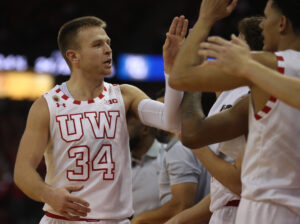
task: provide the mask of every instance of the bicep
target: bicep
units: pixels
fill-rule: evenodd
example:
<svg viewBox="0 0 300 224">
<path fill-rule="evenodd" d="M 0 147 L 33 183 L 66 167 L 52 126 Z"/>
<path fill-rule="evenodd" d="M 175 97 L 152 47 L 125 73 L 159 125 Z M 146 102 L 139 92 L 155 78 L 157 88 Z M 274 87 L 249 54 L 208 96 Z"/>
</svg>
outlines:
<svg viewBox="0 0 300 224">
<path fill-rule="evenodd" d="M 29 112 L 25 130 L 20 143 L 17 156 L 16 163 L 16 168 L 25 164 L 30 165 L 35 168 L 38 166 L 43 156 L 43 154 L 47 146 L 49 135 L 49 111 L 45 99 L 42 97 L 36 101 L 32 106 Z"/>
<path fill-rule="evenodd" d="M 125 105 L 126 111 L 129 112 L 134 115 L 137 119 L 139 119 L 138 110 L 138 106 L 140 102 L 144 99 L 149 99 L 149 98 L 143 91 L 136 87 L 131 85 L 130 85 L 125 84 L 120 86 L 123 98 Z"/>
</svg>

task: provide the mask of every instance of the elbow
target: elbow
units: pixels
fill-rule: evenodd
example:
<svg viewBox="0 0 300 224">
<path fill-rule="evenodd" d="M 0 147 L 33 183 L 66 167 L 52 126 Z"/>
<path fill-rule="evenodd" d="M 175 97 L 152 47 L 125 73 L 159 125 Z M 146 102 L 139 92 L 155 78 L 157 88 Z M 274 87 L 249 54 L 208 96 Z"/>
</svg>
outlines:
<svg viewBox="0 0 300 224">
<path fill-rule="evenodd" d="M 192 135 L 188 135 L 188 133 L 186 133 L 181 135 L 181 141 L 184 146 L 190 149 L 196 149 L 203 146 L 204 145 L 199 144 L 199 141 L 202 139 L 197 135 L 198 136 Z"/>
</svg>

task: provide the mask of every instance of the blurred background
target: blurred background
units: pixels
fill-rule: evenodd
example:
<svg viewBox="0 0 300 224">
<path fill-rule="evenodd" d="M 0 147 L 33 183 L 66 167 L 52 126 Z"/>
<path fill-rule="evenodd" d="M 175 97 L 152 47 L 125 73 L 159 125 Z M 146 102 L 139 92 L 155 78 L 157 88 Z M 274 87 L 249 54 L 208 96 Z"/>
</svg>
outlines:
<svg viewBox="0 0 300 224">
<path fill-rule="evenodd" d="M 189 20 L 191 28 L 197 19 L 201 0 L 112 0 L 108 1 L 94 0 L 79 1 L 71 0 L 0 0 L 0 7 L 0 224 L 12 223 L 16 224 L 38 223 L 42 215 L 42 204 L 31 200 L 24 196 L 13 183 L 13 168 L 19 142 L 24 129 L 29 108 L 34 100 L 57 84 L 69 79 L 69 71 L 57 48 L 56 38 L 58 30 L 63 23 L 76 17 L 90 15 L 96 16 L 107 22 L 107 32 L 112 40 L 114 67 L 114 72 L 106 81 L 114 83 L 129 83 L 137 86 L 144 90 L 150 97 L 154 97 L 156 92 L 164 86 L 162 52 L 162 48 L 168 28 L 174 16 L 185 15 Z M 256 15 L 262 15 L 266 0 L 239 0 L 237 8 L 231 16 L 215 24 L 211 33 L 228 38 L 231 33 L 237 33 L 236 26 L 239 20 L 247 16 Z M 203 105 L 207 111 L 215 99 L 215 95 L 206 93 Z M 42 176 L 46 172 L 43 162 L 39 169 Z"/>
</svg>

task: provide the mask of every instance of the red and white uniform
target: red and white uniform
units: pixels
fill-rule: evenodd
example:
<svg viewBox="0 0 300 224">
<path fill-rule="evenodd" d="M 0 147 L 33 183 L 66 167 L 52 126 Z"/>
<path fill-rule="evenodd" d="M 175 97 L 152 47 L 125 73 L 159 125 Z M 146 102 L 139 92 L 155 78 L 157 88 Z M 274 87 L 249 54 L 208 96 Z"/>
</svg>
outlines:
<svg viewBox="0 0 300 224">
<path fill-rule="evenodd" d="M 118 220 L 123 220 L 129 217 L 133 214 L 132 201 L 132 190 L 131 163 L 129 147 L 129 138 L 127 128 L 125 107 L 119 86 L 104 82 L 104 89 L 101 95 L 89 101 L 77 101 L 72 98 L 67 96 L 62 90 L 63 85 L 57 86 L 44 95 L 49 107 L 50 115 L 50 137 L 53 142 L 52 147 L 48 148 L 44 154 L 47 168 L 46 183 L 52 186 L 58 187 L 66 185 L 84 185 L 83 189 L 72 194 L 80 197 L 89 202 L 91 211 L 85 219 Z M 51 213 L 59 215 L 46 203 L 43 210 Z"/>
<path fill-rule="evenodd" d="M 242 182 L 243 186 L 242 193 L 242 199 L 238 213 L 236 223 L 258 223 L 271 224 L 283 223 L 287 224 L 292 223 L 300 223 L 300 121 L 300 110 L 296 109 L 271 96 L 264 108 L 254 115 L 252 103 L 250 103 L 249 120 L 249 133 L 247 145 L 242 166 Z M 293 50 L 287 50 L 276 53 L 278 60 L 278 70 L 285 75 L 300 78 L 300 53 Z M 249 210 L 252 206 L 258 209 Z"/>
<path fill-rule="evenodd" d="M 232 192 L 212 176 L 211 178 L 210 193 L 211 195 L 210 210 L 213 214 L 210 220 L 210 224 L 234 224 L 237 210 L 238 200 L 240 200 L 240 197 Z M 233 90 L 225 91 L 218 97 L 215 103 L 207 116 L 211 116 L 222 111 L 231 107 L 237 103 L 241 98 L 248 94 L 250 88 L 246 87 L 241 87 Z M 240 152 L 245 148 L 246 143 L 244 135 L 240 137 L 227 141 L 215 144 L 209 146 L 216 154 L 223 153 L 227 156 L 230 157 L 232 162 L 236 159 Z M 226 131 L 225 127 L 223 131 Z"/>
</svg>

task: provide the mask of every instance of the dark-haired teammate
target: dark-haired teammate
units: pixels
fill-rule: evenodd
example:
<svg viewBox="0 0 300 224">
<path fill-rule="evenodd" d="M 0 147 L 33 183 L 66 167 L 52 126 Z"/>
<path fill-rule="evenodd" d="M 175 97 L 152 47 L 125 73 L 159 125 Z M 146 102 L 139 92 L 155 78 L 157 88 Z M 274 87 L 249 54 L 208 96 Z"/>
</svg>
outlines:
<svg viewBox="0 0 300 224">
<path fill-rule="evenodd" d="M 183 90 L 215 91 L 231 89 L 240 86 L 248 85 L 251 89 L 251 99 L 249 105 L 249 133 L 242 165 L 242 199 L 238 211 L 236 223 L 250 224 L 265 223 L 263 224 L 300 223 L 300 139 L 300 111 L 288 105 L 266 92 L 262 86 L 243 78 L 226 75 L 226 72 L 236 72 L 235 64 L 242 63 L 237 58 L 231 67 L 223 64 L 224 60 L 219 55 L 225 54 L 235 43 L 239 43 L 238 39 L 233 36 L 233 43 L 217 37 L 211 37 L 205 42 L 211 27 L 216 21 L 229 15 L 237 4 L 236 0 L 229 4 L 229 0 L 202 0 L 199 18 L 195 25 L 191 34 L 181 49 L 175 62 L 170 83 L 172 87 Z M 300 58 L 300 24 L 298 16 L 300 11 L 300 2 L 296 0 L 268 0 L 265 10 L 265 17 L 261 25 L 264 37 L 264 52 L 251 53 L 251 57 L 260 63 L 289 77 L 300 78 L 300 68 L 299 64 Z M 200 64 L 198 52 L 201 43 L 200 55 L 217 57 L 216 62 Z M 217 134 L 219 138 L 228 133 L 221 132 Z M 245 66 L 244 70 L 251 69 Z"/>
</svg>

